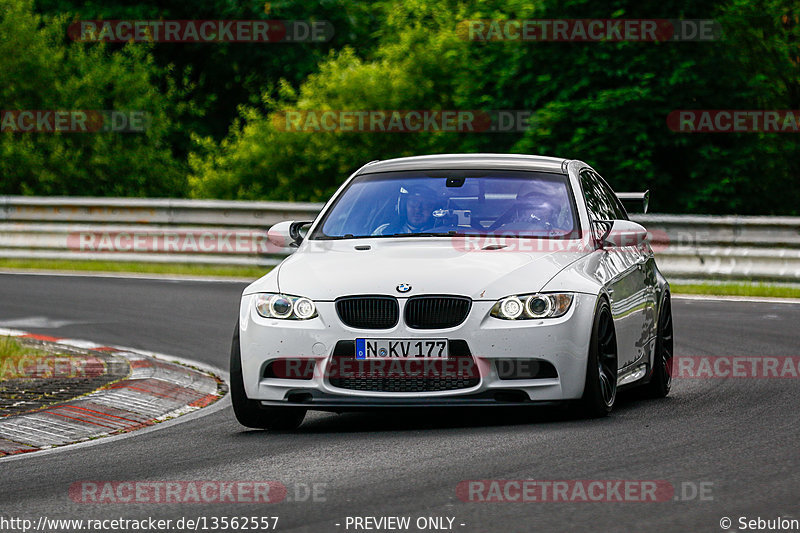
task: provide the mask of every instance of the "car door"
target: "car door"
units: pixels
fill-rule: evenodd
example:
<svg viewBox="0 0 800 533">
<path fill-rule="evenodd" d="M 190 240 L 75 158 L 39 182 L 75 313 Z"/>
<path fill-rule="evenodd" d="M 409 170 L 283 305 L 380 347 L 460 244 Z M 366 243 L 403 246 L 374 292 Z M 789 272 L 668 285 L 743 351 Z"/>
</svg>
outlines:
<svg viewBox="0 0 800 533">
<path fill-rule="evenodd" d="M 645 311 L 649 295 L 645 287 L 645 277 L 642 253 L 637 245 L 618 247 L 602 247 L 593 252 L 599 255 L 598 266 L 598 276 L 607 288 L 611 299 L 611 308 L 617 336 L 618 354 L 618 366 L 622 377 L 627 369 L 642 359 L 647 352 L 647 337 L 644 333 L 645 329 Z M 581 184 L 596 240 L 602 236 L 603 228 L 596 221 L 627 220 L 627 215 L 615 195 L 601 177 L 590 169 L 584 169 L 580 174 Z"/>
</svg>

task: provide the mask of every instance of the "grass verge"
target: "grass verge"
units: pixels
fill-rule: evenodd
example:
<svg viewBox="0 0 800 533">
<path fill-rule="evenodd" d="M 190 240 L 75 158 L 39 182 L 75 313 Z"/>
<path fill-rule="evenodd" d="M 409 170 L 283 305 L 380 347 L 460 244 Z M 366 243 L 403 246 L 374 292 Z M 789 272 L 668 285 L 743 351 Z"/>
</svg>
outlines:
<svg viewBox="0 0 800 533">
<path fill-rule="evenodd" d="M 186 276 L 235 277 L 256 279 L 267 273 L 273 267 L 225 266 L 203 265 L 179 263 L 146 263 L 101 261 L 57 260 L 33 259 L 0 259 L 0 270 L 77 271 L 82 271 L 118 273 L 161 274 L 167 275 Z"/>
<path fill-rule="evenodd" d="M 789 298 L 800 298 L 800 287 L 779 285 L 780 284 L 754 283 L 739 282 L 741 283 L 690 283 L 686 284 L 680 283 L 670 283 L 671 290 L 675 294 L 690 294 L 756 297 Z"/>
<path fill-rule="evenodd" d="M 20 361 L 27 358 L 45 356 L 45 352 L 23 345 L 14 338 L 7 336 L 0 336 L 0 382 L 15 378 L 24 377 L 24 373 L 19 373 Z"/>
</svg>

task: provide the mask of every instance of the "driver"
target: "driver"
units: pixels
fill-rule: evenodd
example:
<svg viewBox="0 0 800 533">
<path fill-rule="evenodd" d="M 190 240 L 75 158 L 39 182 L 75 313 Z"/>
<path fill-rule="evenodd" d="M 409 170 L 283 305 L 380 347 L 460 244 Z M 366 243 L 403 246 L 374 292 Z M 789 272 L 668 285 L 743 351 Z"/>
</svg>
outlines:
<svg viewBox="0 0 800 533">
<path fill-rule="evenodd" d="M 373 235 L 389 235 L 397 233 L 419 233 L 431 230 L 434 225 L 433 213 L 437 206 L 436 192 L 424 185 L 415 185 L 407 187 L 402 187 L 398 198 L 397 211 L 399 218 L 398 222 L 382 224 L 374 230 Z"/>
<path fill-rule="evenodd" d="M 558 215 L 558 211 L 546 193 L 532 184 L 525 184 L 518 193 L 517 198 L 521 205 L 514 222 L 521 223 L 527 223 L 534 227 L 550 230 L 556 223 Z"/>
</svg>

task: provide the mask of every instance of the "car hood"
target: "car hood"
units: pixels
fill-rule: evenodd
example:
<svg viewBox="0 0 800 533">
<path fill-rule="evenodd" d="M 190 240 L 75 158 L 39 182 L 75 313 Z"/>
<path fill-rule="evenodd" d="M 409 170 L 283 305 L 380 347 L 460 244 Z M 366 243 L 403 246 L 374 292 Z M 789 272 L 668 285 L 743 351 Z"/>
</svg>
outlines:
<svg viewBox="0 0 800 533">
<path fill-rule="evenodd" d="M 429 237 L 423 238 L 372 239 L 331 241 L 307 241 L 300 249 L 281 264 L 277 273 L 278 287 L 283 293 L 308 297 L 318 301 L 328 301 L 347 295 L 382 294 L 398 296 L 412 296 L 422 294 L 448 294 L 468 296 L 474 300 L 493 300 L 515 293 L 539 291 L 550 279 L 567 266 L 586 254 L 584 250 L 553 250 L 519 251 L 522 246 L 508 245 L 503 248 L 481 245 L 477 247 L 461 239 Z M 269 280 L 256 281 L 245 292 L 268 292 Z M 409 292 L 401 293 L 396 289 L 401 284 L 411 285 Z"/>
</svg>

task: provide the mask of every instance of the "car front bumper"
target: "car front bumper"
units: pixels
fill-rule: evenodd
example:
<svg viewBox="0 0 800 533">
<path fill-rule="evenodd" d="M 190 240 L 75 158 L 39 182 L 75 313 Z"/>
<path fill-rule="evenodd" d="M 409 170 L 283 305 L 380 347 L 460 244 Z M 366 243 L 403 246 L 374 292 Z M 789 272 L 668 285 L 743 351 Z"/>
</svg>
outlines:
<svg viewBox="0 0 800 533">
<path fill-rule="evenodd" d="M 316 302 L 318 317 L 303 322 L 262 318 L 255 310 L 254 295 L 243 295 L 240 310 L 240 340 L 244 386 L 248 398 L 261 401 L 263 405 L 303 405 L 313 409 L 343 410 L 362 407 L 403 407 L 467 405 L 506 405 L 533 402 L 554 402 L 581 398 L 583 390 L 596 295 L 576 293 L 570 310 L 562 317 L 554 319 L 507 321 L 488 316 L 495 301 L 474 301 L 468 318 L 456 328 L 429 330 L 410 329 L 401 321 L 390 330 L 365 330 L 350 328 L 340 321 L 333 302 Z M 442 338 L 465 341 L 479 371 L 479 378 L 474 386 L 452 390 L 416 392 L 380 392 L 339 388 L 331 384 L 332 358 L 336 345 L 342 341 L 353 341 L 358 338 L 395 339 L 423 339 Z M 532 379 L 501 379 L 494 362 L 498 359 L 548 361 L 555 369 L 558 376 Z M 286 379 L 263 376 L 268 363 L 283 359 L 314 360 L 315 370 L 311 379 Z M 405 299 L 399 298 L 401 317 Z"/>
</svg>

